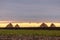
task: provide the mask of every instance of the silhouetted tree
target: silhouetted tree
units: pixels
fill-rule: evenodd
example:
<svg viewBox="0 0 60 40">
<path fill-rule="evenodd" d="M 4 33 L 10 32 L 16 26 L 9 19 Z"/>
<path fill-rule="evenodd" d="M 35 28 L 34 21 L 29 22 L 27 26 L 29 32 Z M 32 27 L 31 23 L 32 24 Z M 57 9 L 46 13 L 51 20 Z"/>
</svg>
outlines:
<svg viewBox="0 0 60 40">
<path fill-rule="evenodd" d="M 13 27 L 12 23 L 10 23 L 5 27 L 8 28 L 13 28 Z"/>
<path fill-rule="evenodd" d="M 42 27 L 48 27 L 47 24 L 43 23 L 39 26 Z"/>
<path fill-rule="evenodd" d="M 56 27 L 53 23 L 49 26 L 52 27 Z"/>
<path fill-rule="evenodd" d="M 21 27 L 17 24 L 16 23 L 15 28 L 19 28 Z"/>
</svg>

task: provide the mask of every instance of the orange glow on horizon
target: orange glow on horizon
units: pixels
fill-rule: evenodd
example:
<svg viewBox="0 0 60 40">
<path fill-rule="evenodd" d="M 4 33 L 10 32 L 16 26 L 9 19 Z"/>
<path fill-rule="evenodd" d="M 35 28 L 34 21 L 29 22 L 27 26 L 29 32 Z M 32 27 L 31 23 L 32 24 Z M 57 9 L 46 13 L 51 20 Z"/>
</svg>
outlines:
<svg viewBox="0 0 60 40">
<path fill-rule="evenodd" d="M 9 25 L 7 24 L 12 23 L 14 27 L 17 23 L 20 27 L 38 27 L 43 23 L 29 23 L 23 22 L 25 23 L 21 22 L 23 23 L 18 22 L 8 21 L 0 21 L 0 27 L 6 27 L 6 25 Z M 60 23 L 53 23 L 57 26 L 55 27 L 60 27 Z M 50 23 L 45 23 L 49 26 L 52 24 Z"/>
</svg>

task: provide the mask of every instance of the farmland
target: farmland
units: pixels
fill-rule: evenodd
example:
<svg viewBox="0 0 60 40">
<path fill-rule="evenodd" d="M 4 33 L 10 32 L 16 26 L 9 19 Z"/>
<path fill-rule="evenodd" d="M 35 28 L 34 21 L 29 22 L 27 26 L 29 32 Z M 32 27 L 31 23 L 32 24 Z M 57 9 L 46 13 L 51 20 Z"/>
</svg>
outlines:
<svg viewBox="0 0 60 40">
<path fill-rule="evenodd" d="M 34 35 L 47 36 L 60 36 L 60 30 L 30 30 L 26 29 L 28 30 L 22 29 L 16 29 L 18 30 L 14 29 L 0 29 L 0 35 Z"/>
</svg>

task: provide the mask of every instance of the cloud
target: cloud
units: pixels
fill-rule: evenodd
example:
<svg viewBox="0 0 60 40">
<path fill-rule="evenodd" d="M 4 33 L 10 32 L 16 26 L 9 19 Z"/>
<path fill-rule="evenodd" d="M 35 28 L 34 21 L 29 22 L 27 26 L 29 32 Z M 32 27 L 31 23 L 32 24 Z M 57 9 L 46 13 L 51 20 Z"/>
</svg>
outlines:
<svg viewBox="0 0 60 40">
<path fill-rule="evenodd" d="M 31 18 L 32 22 L 34 18 L 34 21 L 38 20 L 42 20 L 40 21 L 44 20 L 48 20 L 47 19 L 51 21 L 50 19 L 52 19 L 54 21 L 53 19 L 58 20 L 60 20 L 60 0 L 0 0 L 0 15 L 1 13 L 0 17 L 1 15 L 0 19 L 3 20 L 3 19 L 14 20 L 24 20 L 22 19 L 30 20 Z M 56 18 L 55 19 L 55 17 L 56 17 Z M 35 20 L 35 19 L 36 19 L 37 20 Z"/>
</svg>

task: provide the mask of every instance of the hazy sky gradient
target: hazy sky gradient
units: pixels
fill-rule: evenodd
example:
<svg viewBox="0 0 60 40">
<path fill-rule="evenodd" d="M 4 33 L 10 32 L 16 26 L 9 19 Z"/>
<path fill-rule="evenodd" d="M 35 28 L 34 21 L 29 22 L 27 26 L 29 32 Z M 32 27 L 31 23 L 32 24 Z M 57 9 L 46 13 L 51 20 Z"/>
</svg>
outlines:
<svg viewBox="0 0 60 40">
<path fill-rule="evenodd" d="M 42 22 L 60 22 L 60 0 L 0 0 L 0 20 L 10 20 L 23 21 L 29 21 Z"/>
</svg>

